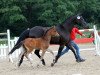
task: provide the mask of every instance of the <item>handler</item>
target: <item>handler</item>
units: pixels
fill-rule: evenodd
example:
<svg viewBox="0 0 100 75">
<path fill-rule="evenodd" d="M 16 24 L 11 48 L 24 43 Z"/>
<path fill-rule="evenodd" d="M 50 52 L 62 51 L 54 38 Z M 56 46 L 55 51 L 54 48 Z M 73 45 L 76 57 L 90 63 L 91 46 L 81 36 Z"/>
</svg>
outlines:
<svg viewBox="0 0 100 75">
<path fill-rule="evenodd" d="M 82 36 L 86 36 L 84 34 L 83 35 L 75 25 L 71 32 L 70 36 L 71 40 L 69 43 L 73 46 L 76 51 L 77 57 L 78 59 L 75 61 L 80 62 L 84 62 L 86 60 L 84 59 L 80 56 L 80 50 L 78 46 L 74 41 L 76 37 L 76 34 L 78 34 Z M 55 62 L 57 62 L 60 57 L 69 51 L 70 48 L 67 46 L 66 49 L 62 50 L 61 54 L 59 56 L 59 53 L 56 57 Z"/>
</svg>

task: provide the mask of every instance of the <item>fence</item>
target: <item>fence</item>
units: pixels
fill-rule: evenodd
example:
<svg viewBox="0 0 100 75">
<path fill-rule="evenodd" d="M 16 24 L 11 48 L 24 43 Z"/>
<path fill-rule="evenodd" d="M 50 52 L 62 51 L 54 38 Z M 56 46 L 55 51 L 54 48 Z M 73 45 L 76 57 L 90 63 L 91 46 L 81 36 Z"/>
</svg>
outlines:
<svg viewBox="0 0 100 75">
<path fill-rule="evenodd" d="M 6 30 L 8 31 L 4 33 L 0 33 L 0 37 L 5 36 L 7 37 L 5 38 L 0 38 L 0 58 L 6 58 L 8 53 L 10 49 L 10 30 Z"/>
<path fill-rule="evenodd" d="M 15 38 L 11 40 L 10 37 L 10 31 L 8 29 L 6 33 L 0 33 L 0 35 L 7 35 L 7 39 L 8 43 L 6 44 L 4 44 L 0 45 L 0 58 L 5 58 L 9 55 L 7 55 L 8 53 L 13 47 L 17 41 L 18 37 L 15 37 Z M 100 38 L 98 34 L 98 30 L 97 32 L 95 25 L 93 29 L 81 30 L 80 29 L 81 32 L 88 31 L 93 31 L 95 36 L 94 39 L 95 37 L 95 50 L 97 55 L 100 55 L 100 49 L 99 51 L 100 47 Z M 20 52 L 21 52 L 21 48 L 17 50 L 12 54 L 12 58 L 17 58 Z"/>
<path fill-rule="evenodd" d="M 10 48 L 12 49 L 16 42 L 17 42 L 18 38 L 19 37 L 14 37 L 14 39 L 10 40 Z M 21 51 L 21 48 L 17 49 L 12 55 L 12 58 L 17 58 Z"/>
<path fill-rule="evenodd" d="M 7 52 L 8 46 L 5 44 L 1 44 L 0 47 L 0 57 L 2 58 L 6 58 L 7 54 Z"/>
</svg>

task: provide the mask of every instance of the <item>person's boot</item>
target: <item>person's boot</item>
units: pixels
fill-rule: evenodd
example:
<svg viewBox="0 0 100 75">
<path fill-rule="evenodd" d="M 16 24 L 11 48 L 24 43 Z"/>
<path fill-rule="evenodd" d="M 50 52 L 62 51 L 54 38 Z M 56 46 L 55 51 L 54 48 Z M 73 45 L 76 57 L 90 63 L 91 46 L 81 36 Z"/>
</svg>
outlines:
<svg viewBox="0 0 100 75">
<path fill-rule="evenodd" d="M 75 61 L 79 63 L 79 62 L 83 62 L 87 59 L 79 58 Z"/>
</svg>

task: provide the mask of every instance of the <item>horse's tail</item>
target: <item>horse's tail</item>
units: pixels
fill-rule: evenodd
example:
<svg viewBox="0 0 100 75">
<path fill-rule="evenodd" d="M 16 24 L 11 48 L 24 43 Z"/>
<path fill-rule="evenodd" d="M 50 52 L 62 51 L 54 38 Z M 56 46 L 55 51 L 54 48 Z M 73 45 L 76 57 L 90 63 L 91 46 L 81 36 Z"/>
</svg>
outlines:
<svg viewBox="0 0 100 75">
<path fill-rule="evenodd" d="M 9 53 L 8 55 L 13 53 L 16 49 L 20 48 L 21 42 L 22 41 L 29 37 L 29 30 L 25 30 L 19 37 L 19 38 L 17 42 L 10 52 Z"/>
<path fill-rule="evenodd" d="M 14 47 L 8 54 L 8 55 L 12 54 L 15 50 L 19 48 L 23 45 L 23 41 L 22 41 Z"/>
</svg>

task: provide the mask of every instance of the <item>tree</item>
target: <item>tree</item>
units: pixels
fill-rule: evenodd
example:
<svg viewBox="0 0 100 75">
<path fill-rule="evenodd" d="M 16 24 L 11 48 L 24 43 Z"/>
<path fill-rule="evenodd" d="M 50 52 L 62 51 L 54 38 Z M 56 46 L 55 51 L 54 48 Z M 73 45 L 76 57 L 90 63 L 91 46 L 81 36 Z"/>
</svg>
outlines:
<svg viewBox="0 0 100 75">
<path fill-rule="evenodd" d="M 35 26 L 44 26 L 49 27 L 53 25 L 57 25 L 62 23 L 65 19 L 72 15 L 79 13 L 84 13 L 82 14 L 85 19 L 90 25 L 91 26 L 94 24 L 98 24 L 98 27 L 100 27 L 99 25 L 100 23 L 100 1 L 98 0 L 0 0 L 0 31 L 7 31 L 5 30 L 10 29 L 12 33 L 12 35 L 17 36 L 24 30 L 28 28 L 31 28 Z M 92 25 L 91 24 L 92 22 Z"/>
<path fill-rule="evenodd" d="M 100 23 L 100 13 L 99 15 L 100 11 L 100 0 L 80 0 L 80 3 L 78 9 L 79 11 L 83 12 L 84 17 L 86 18 L 89 23 L 97 24 Z M 100 27 L 99 25 L 98 27 Z"/>
<path fill-rule="evenodd" d="M 20 8 L 21 7 L 16 6 L 16 4 L 14 4 L 13 0 L 0 0 L 0 22 L 1 26 L 0 30 L 2 31 L 7 30 L 7 28 L 11 29 L 16 29 L 13 24 L 17 23 L 19 21 L 24 21 L 27 19 L 20 13 L 22 12 Z M 14 30 L 14 31 L 15 31 L 16 30 Z"/>
</svg>

